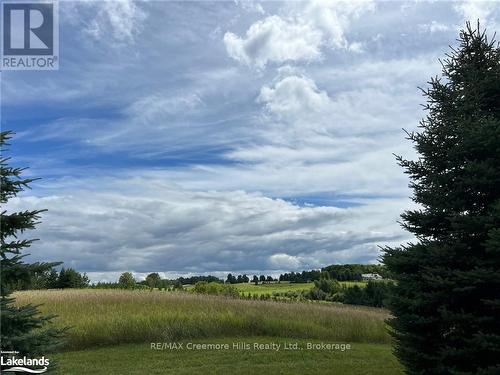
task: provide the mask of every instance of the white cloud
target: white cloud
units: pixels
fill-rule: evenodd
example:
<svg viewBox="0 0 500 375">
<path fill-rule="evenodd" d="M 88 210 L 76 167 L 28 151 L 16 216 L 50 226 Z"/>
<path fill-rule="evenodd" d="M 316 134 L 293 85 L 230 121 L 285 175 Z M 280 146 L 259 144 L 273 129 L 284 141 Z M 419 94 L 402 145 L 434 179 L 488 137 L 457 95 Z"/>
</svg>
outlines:
<svg viewBox="0 0 500 375">
<path fill-rule="evenodd" d="M 334 48 L 348 48 L 349 44 L 345 36 L 345 31 L 349 28 L 351 20 L 358 18 L 365 12 L 373 12 L 375 9 L 375 2 L 367 0 L 341 1 L 329 0 L 314 0 L 305 4 L 305 8 L 301 13 L 301 17 L 323 33 L 327 45 Z"/>
<path fill-rule="evenodd" d="M 374 3 L 370 1 L 321 1 L 292 4 L 287 16 L 272 15 L 251 25 L 243 39 L 231 32 L 227 32 L 224 36 L 224 42 L 229 56 L 237 61 L 262 68 L 269 62 L 283 63 L 289 61 L 313 61 L 321 58 L 321 47 L 326 46 L 333 48 L 342 48 L 355 52 L 361 52 L 361 42 L 348 43 L 344 34 L 352 19 L 358 18 L 363 12 L 374 10 Z"/>
<path fill-rule="evenodd" d="M 364 48 L 363 43 L 358 42 L 354 42 L 349 44 L 348 49 L 350 52 L 359 53 L 363 52 L 364 50 Z"/>
<path fill-rule="evenodd" d="M 292 75 L 284 78 L 276 83 L 273 87 L 263 86 L 257 100 L 265 105 L 266 109 L 281 118 L 287 118 L 292 119 L 301 116 L 305 113 L 325 111 L 331 103 L 327 93 L 318 89 L 314 81 L 306 77 L 301 77 Z"/>
<path fill-rule="evenodd" d="M 418 25 L 419 29 L 423 32 L 431 32 L 431 33 L 447 31 L 451 30 L 453 29 L 449 26 L 445 24 L 435 21 L 431 21 L 433 22 Z"/>
<path fill-rule="evenodd" d="M 194 110 L 198 107 L 205 106 L 199 94 L 193 93 L 182 95 L 172 95 L 168 93 L 157 93 L 139 99 L 130 105 L 125 111 L 130 116 L 137 121 L 145 122 L 160 121 L 162 117 Z"/>
<path fill-rule="evenodd" d="M 270 268 L 279 269 L 286 269 L 295 270 L 300 268 L 301 262 L 298 257 L 289 255 L 284 253 L 280 253 L 278 254 L 274 254 L 269 257 Z"/>
<path fill-rule="evenodd" d="M 19 147 L 33 174 L 46 177 L 41 188 L 15 204 L 26 207 L 50 208 L 36 237 L 43 238 L 31 250 L 38 259 L 65 260 L 67 264 L 99 274 L 137 269 L 137 276 L 155 269 L 179 273 L 228 272 L 252 268 L 257 271 L 295 265 L 301 269 L 337 262 L 373 261 L 378 253 L 376 245 L 402 241 L 397 223 L 398 215 L 409 202 L 408 180 L 391 155 L 412 153 L 400 128 L 414 129 L 423 113 L 419 105 L 424 101 L 416 88 L 441 70 L 437 60 L 455 38 L 442 27 L 458 23 L 458 15 L 441 3 L 416 2 L 404 12 L 397 6 L 381 5 L 373 18 L 374 3 L 328 2 L 266 3 L 264 16 L 256 3 L 249 9 L 218 2 L 208 5 L 198 2 L 150 2 L 110 3 L 70 1 L 61 6 L 62 12 L 74 3 L 76 28 L 66 16 L 60 18 L 65 52 L 61 71 L 28 75 L 14 72 L 2 75 L 2 101 L 6 125 L 11 123 L 23 133 Z M 242 63 L 258 66 L 277 65 L 279 71 L 260 69 L 255 75 L 239 64 L 228 67 L 227 52 Z M 108 48 L 108 43 L 123 45 L 136 41 L 133 54 L 127 48 Z M 213 30 L 229 30 L 225 46 L 221 41 L 222 35 Z M 353 208 L 319 207 L 323 205 L 361 205 Z M 82 38 L 82 29 L 100 39 Z M 294 198 L 300 205 L 274 198 Z M 252 20 L 237 30 L 243 19 Z M 53 181 L 54 175 L 70 182 Z M 485 13 L 493 21 L 495 12 Z M 113 172 L 115 178 L 102 178 Z"/>
<path fill-rule="evenodd" d="M 231 32 L 227 32 L 224 36 L 224 41 L 229 56 L 236 60 L 246 64 L 253 64 L 261 68 L 266 65 L 268 61 L 279 62 L 304 60 L 307 61 L 318 59 L 320 55 L 321 34 L 307 24 L 296 23 L 274 15 L 268 17 L 253 24 L 246 32 L 246 38 L 241 38 Z"/>
<path fill-rule="evenodd" d="M 241 7 L 244 10 L 248 12 L 255 12 L 261 14 L 265 14 L 264 8 L 262 6 L 259 2 L 251 0 L 235 0 L 235 3 Z"/>
<path fill-rule="evenodd" d="M 139 177 L 128 175 L 102 178 L 97 186 L 92 179 L 85 179 L 69 184 L 63 180 L 53 184 L 43 197 L 29 196 L 12 199 L 7 206 L 7 210 L 14 210 L 47 208 L 35 235 L 41 239 L 30 250 L 33 260 L 63 260 L 66 266 L 89 272 L 111 272 L 132 271 L 142 273 L 156 271 L 186 273 L 262 270 L 297 270 L 322 266 L 338 261 L 337 253 L 349 261 L 374 262 L 379 254 L 376 245 L 401 241 L 406 236 L 395 222 L 407 202 L 403 200 L 382 200 L 351 208 L 321 207 L 302 207 L 280 199 L 271 199 L 260 194 L 241 191 L 189 191 L 159 179 L 150 178 L 142 173 L 136 173 Z M 354 247 L 363 247 L 350 257 L 343 253 Z M 82 188 L 75 189 L 75 184 Z"/>
<path fill-rule="evenodd" d="M 465 0 L 455 4 L 455 9 L 462 17 L 466 21 L 471 21 L 474 25 L 478 20 L 484 25 L 489 26 L 496 26 L 496 20 L 491 18 L 492 14 L 500 9 L 500 3 L 497 1 L 469 0 Z"/>
<path fill-rule="evenodd" d="M 98 2 L 97 6 L 92 2 L 89 3 L 83 2 L 82 5 L 89 5 L 93 6 L 97 13 L 93 19 L 86 26 L 83 31 L 97 40 L 105 40 L 119 42 L 134 42 L 137 35 L 141 32 L 144 22 L 147 17 L 147 13 L 138 6 L 136 1 L 130 0 L 109 0 Z"/>
</svg>

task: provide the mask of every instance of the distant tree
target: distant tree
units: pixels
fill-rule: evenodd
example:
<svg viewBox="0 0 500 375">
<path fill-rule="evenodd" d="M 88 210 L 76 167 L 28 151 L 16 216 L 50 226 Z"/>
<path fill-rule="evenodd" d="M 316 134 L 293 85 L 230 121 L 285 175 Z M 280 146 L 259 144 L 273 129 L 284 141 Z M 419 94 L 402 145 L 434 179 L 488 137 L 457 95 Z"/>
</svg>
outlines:
<svg viewBox="0 0 500 375">
<path fill-rule="evenodd" d="M 160 275 L 157 273 L 151 273 L 147 275 L 145 280 L 147 285 L 152 289 L 154 288 L 158 288 L 160 287 L 161 279 Z"/>
<path fill-rule="evenodd" d="M 259 279 L 257 275 L 253 275 L 252 282 L 256 285 L 258 285 L 259 281 Z"/>
<path fill-rule="evenodd" d="M 48 289 L 53 289 L 58 287 L 58 274 L 56 270 L 52 268 L 47 276 L 46 287 Z"/>
<path fill-rule="evenodd" d="M 230 273 L 229 273 L 226 280 L 226 283 L 232 284 L 236 284 L 237 282 L 237 278 Z"/>
<path fill-rule="evenodd" d="M 125 272 L 120 275 L 118 283 L 124 289 L 134 289 L 136 284 L 136 281 L 133 276 L 131 272 Z"/>
<path fill-rule="evenodd" d="M 267 282 L 269 283 L 274 281 L 273 277 L 271 276 L 267 276 L 266 279 Z"/>
<path fill-rule="evenodd" d="M 249 281 L 250 281 L 248 276 L 245 274 L 242 276 L 242 282 L 245 283 L 249 283 Z"/>
<path fill-rule="evenodd" d="M 237 283 L 243 283 L 243 280 L 242 275 L 238 275 L 237 278 Z"/>
<path fill-rule="evenodd" d="M 180 280 L 175 280 L 177 281 L 174 281 L 173 285 L 173 289 L 176 290 L 182 290 L 184 289 L 183 285 Z"/>
<path fill-rule="evenodd" d="M 161 280 L 160 281 L 158 287 L 161 290 L 168 290 L 172 284 L 173 283 L 169 280 L 167 279 L 163 279 Z"/>
<path fill-rule="evenodd" d="M 263 283 L 266 281 L 266 277 L 264 275 L 260 275 L 259 277 L 259 281 Z"/>
<path fill-rule="evenodd" d="M 364 290 L 357 285 L 354 285 L 350 287 L 346 287 L 343 294 L 342 302 L 346 304 L 359 305 L 367 305 Z"/>
<path fill-rule="evenodd" d="M 404 228 L 416 236 L 416 242 L 396 248 L 386 248 L 383 260 L 396 283 L 389 302 L 393 318 L 390 322 L 396 342 L 395 354 L 405 366 L 408 374 L 498 374 L 500 370 L 500 76 L 500 48 L 496 42 L 488 39 L 485 33 L 468 25 L 461 31 L 458 48 L 452 50 L 443 62 L 443 79 L 435 78 L 429 82 L 430 88 L 425 91 L 427 116 L 420 124 L 421 131 L 408 133 L 408 137 L 414 144 L 419 156 L 415 161 L 398 158 L 400 164 L 410 176 L 413 199 L 418 205 L 417 209 L 405 212 L 402 216 Z"/>
<path fill-rule="evenodd" d="M 386 307 L 388 302 L 388 298 L 390 298 L 390 290 L 394 287 L 394 283 L 385 281 L 369 281 L 365 287 L 361 288 L 357 285 L 351 286 L 346 286 L 342 288 L 342 296 L 339 300 L 345 304 L 362 305 L 377 307 Z"/>
<path fill-rule="evenodd" d="M 72 268 L 67 268 L 69 269 L 62 268 L 59 275 L 57 282 L 57 286 L 62 289 L 69 288 L 84 288 L 88 286 L 89 280 L 86 274 L 81 274 Z"/>
<path fill-rule="evenodd" d="M 41 315 L 36 306 L 30 305 L 17 305 L 11 294 L 19 280 L 28 283 L 34 272 L 43 272 L 50 269 L 59 263 L 43 263 L 29 264 L 24 262 L 25 254 L 20 254 L 23 250 L 31 246 L 35 239 L 21 239 L 20 237 L 25 231 L 33 229 L 39 221 L 40 215 L 44 210 L 37 210 L 14 212 L 9 212 L 2 207 L 0 219 L 0 271 L 0 325 L 1 329 L 0 338 L 0 347 L 2 351 L 18 351 L 21 356 L 39 356 L 55 348 L 59 343 L 64 331 L 51 326 L 47 327 L 47 323 L 51 322 L 53 316 Z M 9 158 L 4 156 L 6 142 L 11 138 L 12 132 L 0 132 L 0 177 L 1 181 L 0 190 L 0 202 L 4 208 L 10 198 L 14 198 L 21 192 L 27 188 L 34 179 L 20 177 L 25 168 L 16 168 L 8 165 Z"/>
<path fill-rule="evenodd" d="M 54 269 L 50 268 L 51 269 L 38 270 L 37 272 L 36 270 L 32 272 L 30 280 L 27 282 L 22 281 L 18 283 L 17 288 L 21 290 L 40 289 L 47 289 L 53 287 L 57 288 L 58 285 L 52 286 L 51 276 L 53 271 L 55 274 L 55 280 L 56 284 L 58 275 Z"/>
</svg>

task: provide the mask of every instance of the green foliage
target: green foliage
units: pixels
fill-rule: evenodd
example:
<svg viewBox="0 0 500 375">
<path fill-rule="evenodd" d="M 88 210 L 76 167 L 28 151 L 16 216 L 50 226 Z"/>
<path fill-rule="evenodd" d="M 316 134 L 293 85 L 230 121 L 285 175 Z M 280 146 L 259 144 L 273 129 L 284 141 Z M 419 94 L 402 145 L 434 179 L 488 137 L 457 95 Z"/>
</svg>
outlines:
<svg viewBox="0 0 500 375">
<path fill-rule="evenodd" d="M 55 348 L 58 344 L 64 330 L 48 327 L 47 323 L 51 322 L 53 316 L 49 315 L 41 316 L 36 306 L 31 305 L 17 306 L 11 294 L 18 286 L 30 282 L 32 276 L 35 272 L 42 273 L 58 263 L 45 263 L 27 264 L 23 260 L 26 254 L 21 254 L 22 250 L 30 247 L 35 240 L 18 238 L 26 231 L 34 229 L 39 220 L 43 210 L 37 210 L 17 212 L 9 212 L 2 210 L 0 220 L 1 235 L 0 260 L 0 282 L 1 338 L 0 342 L 1 350 L 8 351 L 16 350 L 22 355 L 37 356 Z M 7 140 L 11 137 L 11 132 L 0 132 L 0 144 L 2 155 L 0 159 L 0 176 L 1 180 L 0 197 L 0 202 L 4 207 L 9 199 L 15 197 L 29 186 L 33 179 L 23 179 L 21 175 L 24 169 L 10 167 L 8 163 L 9 159 L 3 156 Z"/>
<path fill-rule="evenodd" d="M 161 278 L 159 274 L 157 273 L 151 273 L 147 275 L 145 280 L 147 285 L 152 289 L 155 288 L 159 288 L 161 285 Z"/>
<path fill-rule="evenodd" d="M 497 43 L 488 39 L 485 33 L 468 25 L 460 32 L 459 49 L 454 49 L 443 62 L 443 79 L 434 78 L 429 82 L 430 88 L 423 91 L 426 98 L 428 115 L 420 124 L 421 132 L 407 133 L 419 155 L 417 160 L 397 159 L 410 177 L 414 201 L 420 205 L 418 209 L 407 211 L 402 215 L 404 228 L 416 235 L 417 241 L 398 248 L 386 248 L 383 260 L 396 283 L 389 303 L 394 319 L 390 320 L 396 344 L 395 352 L 410 374 L 498 374 L 500 369 L 500 203 L 500 50 Z"/>
<path fill-rule="evenodd" d="M 321 271 L 317 270 L 313 270 L 311 271 L 293 272 L 281 274 L 279 278 L 279 281 L 287 281 L 293 283 L 304 283 L 311 282 L 315 280 L 319 280 L 321 276 Z"/>
<path fill-rule="evenodd" d="M 233 275 L 230 273 L 227 276 L 226 283 L 232 284 L 236 284 L 237 282 L 237 278 Z"/>
<path fill-rule="evenodd" d="M 376 264 L 344 264 L 342 265 L 332 265 L 322 268 L 322 273 L 327 272 L 331 278 L 341 281 L 358 281 L 362 280 L 362 274 L 375 273 L 380 275 L 384 278 L 389 278 L 389 276 L 385 266 Z"/>
<path fill-rule="evenodd" d="M 136 286 L 136 281 L 133 276 L 131 272 L 125 272 L 120 275 L 118 282 L 121 288 L 126 289 L 134 289 Z"/>
<path fill-rule="evenodd" d="M 89 286 L 89 279 L 85 273 L 82 274 L 71 268 L 65 269 L 63 267 L 59 273 L 51 266 L 56 264 L 44 264 L 36 263 L 28 266 L 29 273 L 28 277 L 19 279 L 13 288 L 15 290 L 26 290 L 66 288 L 85 288 Z"/>
<path fill-rule="evenodd" d="M 223 282 L 222 280 L 214 276 L 210 275 L 206 276 L 196 276 L 184 277 L 180 277 L 176 279 L 178 281 L 183 285 L 188 284 L 193 285 L 197 282 L 199 281 L 214 282 Z M 167 280 L 169 283 L 173 283 L 175 280 Z"/>
<path fill-rule="evenodd" d="M 57 287 L 62 289 L 69 288 L 86 288 L 89 284 L 89 279 L 85 273 L 82 274 L 71 268 L 66 269 L 62 268 L 60 272 L 56 283 Z"/>
<path fill-rule="evenodd" d="M 303 283 L 315 281 L 324 278 L 329 278 L 341 281 L 362 281 L 362 274 L 372 273 L 376 273 L 380 275 L 384 278 L 390 278 L 387 268 L 383 265 L 371 264 L 343 264 L 341 265 L 332 265 L 324 267 L 320 270 L 316 270 L 297 272 L 293 272 L 281 274 L 279 278 L 280 281 L 288 281 L 294 283 Z"/>
<path fill-rule="evenodd" d="M 327 278 L 321 278 L 314 282 L 314 287 L 310 290 L 304 294 L 306 299 L 317 300 L 326 300 L 333 301 L 337 299 L 338 295 L 342 288 L 338 281 Z"/>
<path fill-rule="evenodd" d="M 376 307 L 385 307 L 387 306 L 391 291 L 394 286 L 394 283 L 381 281 L 369 281 L 366 286 L 362 288 L 357 285 L 349 287 L 343 287 L 342 294 L 340 301 L 346 304 L 361 305 Z"/>
<path fill-rule="evenodd" d="M 180 291 L 184 290 L 183 284 L 182 284 L 180 280 L 176 280 L 175 282 L 174 280 L 172 287 L 173 285 L 173 290 L 180 290 Z"/>
<path fill-rule="evenodd" d="M 239 292 L 234 286 L 227 284 L 222 284 L 214 282 L 208 282 L 201 281 L 196 283 L 192 291 L 196 293 L 216 295 L 222 295 L 230 297 L 239 297 Z"/>
</svg>

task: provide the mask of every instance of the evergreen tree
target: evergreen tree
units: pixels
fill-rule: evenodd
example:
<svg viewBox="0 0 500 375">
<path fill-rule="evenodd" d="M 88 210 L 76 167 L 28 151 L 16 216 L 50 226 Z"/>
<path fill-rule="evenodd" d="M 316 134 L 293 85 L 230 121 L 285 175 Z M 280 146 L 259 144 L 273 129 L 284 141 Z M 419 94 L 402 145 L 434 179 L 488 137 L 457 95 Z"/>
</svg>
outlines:
<svg viewBox="0 0 500 375">
<path fill-rule="evenodd" d="M 467 25 L 466 29 L 460 32 L 459 49 L 453 49 L 443 62 L 443 79 L 434 78 L 429 83 L 430 87 L 423 91 L 427 101 L 427 116 L 421 122 L 419 132 L 408 133 L 408 139 L 412 141 L 420 157 L 414 161 L 397 158 L 400 164 L 410 176 L 413 199 L 421 208 L 405 212 L 402 216 L 404 228 L 415 235 L 417 241 L 398 248 L 385 248 L 383 260 L 396 283 L 389 304 L 394 317 L 390 322 L 396 342 L 395 352 L 410 374 L 500 374 L 500 49 L 496 42 L 488 40 L 486 33 Z"/>
<path fill-rule="evenodd" d="M 0 223 L 1 232 L 0 263 L 0 284 L 1 338 L 0 345 L 2 351 L 18 351 L 21 355 L 34 356 L 43 355 L 57 346 L 64 330 L 49 327 L 53 316 L 45 316 L 40 314 L 36 306 L 28 305 L 18 307 L 14 305 L 14 299 L 11 294 L 19 283 L 29 283 L 34 272 L 43 273 L 59 263 L 44 263 L 26 264 L 23 258 L 28 254 L 21 254 L 22 250 L 28 248 L 36 240 L 19 238 L 26 230 L 34 229 L 40 218 L 41 210 L 14 212 L 6 212 L 5 204 L 19 193 L 28 188 L 33 179 L 20 177 L 25 168 L 15 168 L 8 165 L 9 158 L 4 156 L 6 142 L 11 138 L 12 132 L 0 132 L 0 146 L 2 154 L 0 161 L 1 180 L 0 201 L 3 207 L 1 212 Z"/>
<path fill-rule="evenodd" d="M 64 289 L 67 288 L 84 288 L 88 287 L 90 281 L 85 273 L 81 274 L 75 270 L 71 268 L 66 269 L 62 268 L 59 274 L 58 280 L 57 282 L 58 288 Z"/>
</svg>

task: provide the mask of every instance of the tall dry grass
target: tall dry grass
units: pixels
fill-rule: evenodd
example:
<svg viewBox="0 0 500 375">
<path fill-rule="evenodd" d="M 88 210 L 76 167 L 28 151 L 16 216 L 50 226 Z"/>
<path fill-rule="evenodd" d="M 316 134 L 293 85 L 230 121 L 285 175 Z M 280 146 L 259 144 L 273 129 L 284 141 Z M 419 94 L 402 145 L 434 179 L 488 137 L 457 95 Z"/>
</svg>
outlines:
<svg viewBox="0 0 500 375">
<path fill-rule="evenodd" d="M 133 343 L 177 340 L 195 338 L 266 336 L 289 338 L 304 338 L 354 342 L 389 343 L 390 339 L 384 321 L 388 316 L 384 310 L 370 308 L 341 305 L 306 303 L 286 303 L 232 299 L 226 297 L 154 291 L 137 291 L 84 289 L 86 290 L 53 290 L 17 292 L 15 296 L 18 304 L 43 304 L 39 309 L 45 313 L 53 313 L 58 315 L 55 321 L 58 326 L 72 326 L 68 334 L 66 349 L 76 349 L 125 343 Z"/>
</svg>

